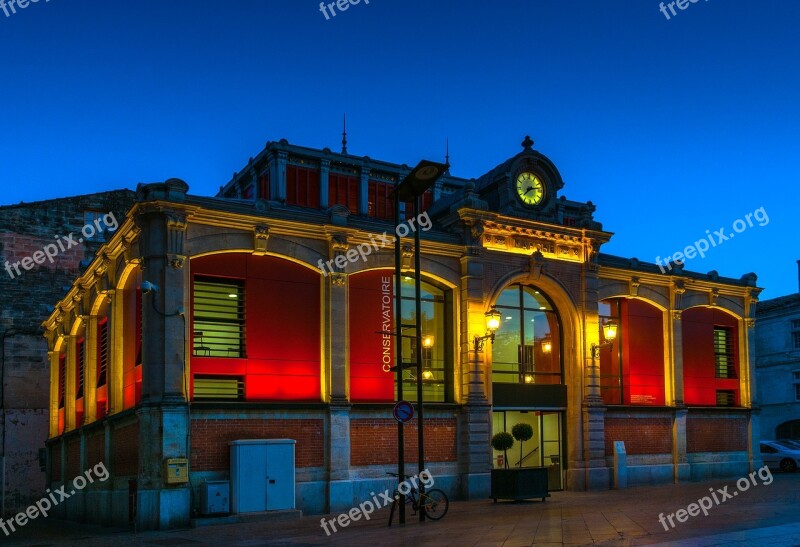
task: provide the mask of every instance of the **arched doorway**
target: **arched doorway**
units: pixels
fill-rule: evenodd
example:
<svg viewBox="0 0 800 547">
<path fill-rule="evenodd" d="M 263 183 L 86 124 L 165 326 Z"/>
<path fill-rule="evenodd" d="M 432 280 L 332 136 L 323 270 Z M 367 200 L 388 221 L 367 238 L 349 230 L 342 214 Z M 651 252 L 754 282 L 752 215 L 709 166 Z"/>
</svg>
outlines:
<svg viewBox="0 0 800 547">
<path fill-rule="evenodd" d="M 514 283 L 501 292 L 495 305 L 501 316 L 501 324 L 492 347 L 492 377 L 493 408 L 492 435 L 503 431 L 510 432 L 515 424 L 524 423 L 533 427 L 534 436 L 520 448 L 518 444 L 508 454 L 510 465 L 548 467 L 550 490 L 562 489 L 563 479 L 564 413 L 566 409 L 566 391 L 564 383 L 562 330 L 560 317 L 550 298 L 536 286 Z M 493 451 L 493 464 L 498 467 L 505 466 L 504 453 Z"/>
</svg>

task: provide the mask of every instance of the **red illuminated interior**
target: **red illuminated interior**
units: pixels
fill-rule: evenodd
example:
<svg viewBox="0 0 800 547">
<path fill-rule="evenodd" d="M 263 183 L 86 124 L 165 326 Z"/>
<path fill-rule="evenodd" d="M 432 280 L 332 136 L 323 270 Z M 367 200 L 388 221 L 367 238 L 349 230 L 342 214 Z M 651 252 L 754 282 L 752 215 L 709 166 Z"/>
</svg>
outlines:
<svg viewBox="0 0 800 547">
<path fill-rule="evenodd" d="M 192 381 L 196 375 L 209 376 L 230 376 L 244 379 L 245 400 L 280 401 L 321 401 L 321 350 L 320 346 L 321 326 L 321 276 L 320 272 L 280 258 L 242 253 L 225 253 L 191 259 L 192 276 L 213 277 L 244 280 L 245 310 L 246 358 L 191 356 Z"/>
<path fill-rule="evenodd" d="M 717 406 L 717 391 L 721 390 L 734 392 L 734 406 L 740 405 L 739 388 L 738 322 L 735 317 L 719 309 L 698 307 L 685 310 L 682 315 L 684 394 L 684 402 L 689 405 Z M 732 345 L 735 350 L 733 354 L 736 378 L 717 378 L 715 372 L 714 327 L 728 327 L 733 337 Z"/>
<path fill-rule="evenodd" d="M 394 331 L 393 308 L 394 283 L 392 270 L 375 270 L 351 275 L 349 286 L 350 334 L 350 398 L 352 402 L 391 402 L 395 400 L 395 391 L 394 373 L 385 371 L 385 355 L 389 356 L 389 366 L 394 365 L 394 337 L 390 335 L 385 336 L 377 332 L 383 330 Z M 388 317 L 384 314 L 387 295 L 389 299 Z"/>
</svg>

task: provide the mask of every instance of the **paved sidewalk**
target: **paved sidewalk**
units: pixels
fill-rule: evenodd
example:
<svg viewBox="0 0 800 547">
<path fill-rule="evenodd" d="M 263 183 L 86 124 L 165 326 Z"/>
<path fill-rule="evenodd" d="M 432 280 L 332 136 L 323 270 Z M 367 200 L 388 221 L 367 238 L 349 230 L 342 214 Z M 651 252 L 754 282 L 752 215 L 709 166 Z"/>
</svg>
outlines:
<svg viewBox="0 0 800 547">
<path fill-rule="evenodd" d="M 658 515 L 674 513 L 708 494 L 710 488 L 736 490 L 736 480 L 717 480 L 708 482 L 631 488 L 619 491 L 591 492 L 555 492 L 546 502 L 496 503 L 489 501 L 451 502 L 448 514 L 440 521 L 420 524 L 413 518 L 403 527 L 387 528 L 388 508 L 374 513 L 370 521 L 358 520 L 328 537 L 320 526 L 320 516 L 309 516 L 290 523 L 254 523 L 212 526 L 186 530 L 140 533 L 50 520 L 34 521 L 8 538 L 0 538 L 0 544 L 19 545 L 141 546 L 164 545 L 223 545 L 227 547 L 266 545 L 348 545 L 381 546 L 385 545 L 490 546 L 518 547 L 526 545 L 634 545 L 657 544 L 684 546 L 736 545 L 769 545 L 775 547 L 800 545 L 800 474 L 775 474 L 771 485 L 759 484 L 709 509 L 708 516 L 698 515 L 666 531 Z"/>
</svg>

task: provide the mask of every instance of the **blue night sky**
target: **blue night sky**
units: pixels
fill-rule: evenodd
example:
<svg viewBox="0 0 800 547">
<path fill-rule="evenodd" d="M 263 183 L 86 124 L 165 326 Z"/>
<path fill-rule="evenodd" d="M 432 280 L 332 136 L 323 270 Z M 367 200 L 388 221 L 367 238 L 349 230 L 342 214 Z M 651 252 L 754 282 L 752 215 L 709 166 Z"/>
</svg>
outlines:
<svg viewBox="0 0 800 547">
<path fill-rule="evenodd" d="M 735 221 L 763 206 L 769 218 L 686 264 L 687 269 L 736 277 L 755 270 L 766 299 L 797 291 L 797 170 L 793 164 L 800 156 L 800 46 L 800 3 L 792 0 L 700 0 L 666 20 L 655 0 L 591 1 L 370 0 L 326 20 L 316 0 L 263 1 L 42 0 L 6 17 L 0 10 L 3 98 L 0 119 L 0 204 L 104 191 L 178 176 L 189 183 L 193 194 L 212 195 L 268 141 L 284 138 L 295 144 L 339 150 L 343 112 L 348 114 L 349 153 L 412 165 L 422 158 L 441 160 L 449 137 L 453 175 L 476 178 L 518 151 L 526 133 L 562 172 L 567 198 L 596 203 L 596 219 L 616 235 L 602 251 L 651 262 L 674 253 L 724 226 L 727 234 Z"/>
</svg>

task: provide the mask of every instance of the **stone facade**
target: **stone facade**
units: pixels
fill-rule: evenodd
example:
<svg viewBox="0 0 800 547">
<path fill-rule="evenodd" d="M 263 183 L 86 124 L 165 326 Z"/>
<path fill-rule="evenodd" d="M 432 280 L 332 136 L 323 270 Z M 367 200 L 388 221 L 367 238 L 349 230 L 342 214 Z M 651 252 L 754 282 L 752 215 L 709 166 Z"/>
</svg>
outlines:
<svg viewBox="0 0 800 547">
<path fill-rule="evenodd" d="M 393 230 L 386 193 L 412 170 L 406 166 L 281 143 L 271 143 L 212 198 L 189 195 L 187 184 L 177 179 L 138 187 L 136 205 L 96 259 L 44 322 L 50 357 L 49 485 L 57 486 L 102 454 L 114 479 L 85 490 L 58 509 L 65 516 L 122 524 L 135 517 L 140 529 L 184 526 L 197 511 L 201 482 L 228 478 L 228 441 L 258 438 L 296 438 L 296 501 L 308 513 L 346 510 L 391 485 L 384 472 L 396 469 L 397 426 L 392 418 L 394 378 L 380 374 L 381 353 L 374 354 L 374 368 L 360 366 L 362 338 L 386 332 L 386 327 L 363 321 L 375 302 L 359 298 L 376 272 L 392 278 L 396 251 L 375 244 L 381 233 Z M 629 442 L 630 484 L 644 484 L 743 474 L 759 465 L 752 332 L 758 289 L 753 273 L 736 279 L 684 271 L 678 264 L 666 275 L 654 265 L 599 253 L 612 234 L 594 219 L 594 205 L 556 197 L 564 185 L 556 167 L 526 139 L 521 152 L 475 180 L 443 175 L 423 202 L 432 224 L 421 235 L 420 276 L 430 293 L 426 317 L 437 337 L 436 358 L 430 358 L 424 428 L 426 461 L 439 487 L 459 498 L 486 498 L 490 490 L 490 470 L 499 460 L 490 447 L 490 437 L 519 420 L 535 424 L 538 434 L 529 457 L 548 470 L 553 485 L 577 491 L 612 487 L 611 442 Z M 216 305 L 232 311 L 224 329 L 203 320 L 198 283 L 217 288 Z M 189 458 L 189 483 L 168 482 L 163 462 L 171 458 Z M 407 473 L 416 467 L 416 423 L 404 427 Z M 504 324 L 488 342 L 486 313 L 496 308 Z M 100 328 L 110 329 L 110 355 L 97 352 Z M 649 358 L 651 338 L 659 349 L 649 369 L 637 372 L 638 358 Z M 601 328 L 619 322 L 621 338 L 601 340 Z M 398 253 L 407 266 L 414 259 L 408 236 Z M 76 369 L 83 342 L 89 345 L 83 369 Z M 97 380 L 101 359 L 106 359 L 108 379 Z M 208 340 L 234 331 L 224 346 Z M 709 426 L 725 432 L 725 437 L 705 436 Z M 358 260 L 358 250 L 372 246 L 369 256 Z M 711 333 L 724 347 L 718 357 Z M 693 350 L 702 346 L 702 368 Z M 84 383 L 74 376 L 84 369 Z"/>
</svg>

